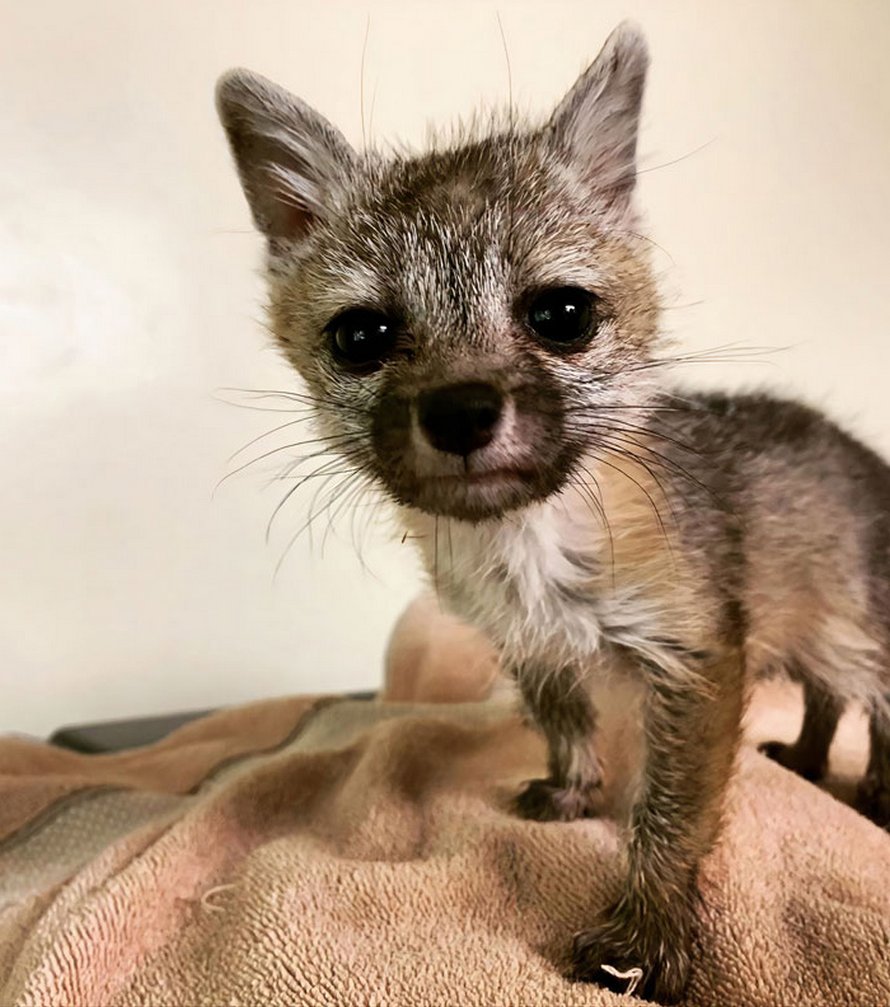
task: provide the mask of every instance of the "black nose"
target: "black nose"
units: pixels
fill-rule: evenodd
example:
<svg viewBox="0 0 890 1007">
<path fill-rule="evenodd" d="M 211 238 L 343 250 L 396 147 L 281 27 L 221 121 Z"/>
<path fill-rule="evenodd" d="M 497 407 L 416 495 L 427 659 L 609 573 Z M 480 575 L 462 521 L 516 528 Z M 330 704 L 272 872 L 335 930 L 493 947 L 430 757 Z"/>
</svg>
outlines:
<svg viewBox="0 0 890 1007">
<path fill-rule="evenodd" d="M 464 456 L 488 444 L 493 438 L 502 409 L 503 397 L 497 389 L 485 383 L 463 383 L 438 388 L 422 393 L 418 399 L 418 419 L 430 443 L 441 451 Z"/>
</svg>

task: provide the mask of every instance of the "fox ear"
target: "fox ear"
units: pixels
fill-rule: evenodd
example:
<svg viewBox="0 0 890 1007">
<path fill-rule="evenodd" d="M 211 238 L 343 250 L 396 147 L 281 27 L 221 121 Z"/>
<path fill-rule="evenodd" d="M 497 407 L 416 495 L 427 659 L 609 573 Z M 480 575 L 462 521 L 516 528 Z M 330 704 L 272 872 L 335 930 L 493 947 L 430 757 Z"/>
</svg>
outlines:
<svg viewBox="0 0 890 1007">
<path fill-rule="evenodd" d="M 625 21 L 612 32 L 596 59 L 580 77 L 553 113 L 548 128 L 551 137 L 561 151 L 578 169 L 587 182 L 599 192 L 607 193 L 615 202 L 627 204 L 634 185 L 636 173 L 636 149 L 641 105 L 648 62 L 648 51 L 644 37 L 636 26 Z"/>
<path fill-rule="evenodd" d="M 268 239 L 273 252 L 279 245 L 300 242 L 315 220 L 327 214 L 356 163 L 357 155 L 339 131 L 323 117 L 300 100 L 261 76 L 236 68 L 222 76 L 216 87 L 216 104 L 256 226 Z"/>
</svg>

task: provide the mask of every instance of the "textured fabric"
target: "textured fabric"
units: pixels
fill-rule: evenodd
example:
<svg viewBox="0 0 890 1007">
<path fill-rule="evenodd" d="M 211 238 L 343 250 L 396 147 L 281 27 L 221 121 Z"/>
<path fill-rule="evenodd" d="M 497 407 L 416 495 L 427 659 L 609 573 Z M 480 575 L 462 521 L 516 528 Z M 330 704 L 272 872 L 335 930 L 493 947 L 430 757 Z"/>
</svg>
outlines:
<svg viewBox="0 0 890 1007">
<path fill-rule="evenodd" d="M 543 771 L 542 742 L 502 703 L 435 704 L 284 700 L 213 715 L 144 750 L 113 756 L 82 756 L 12 739 L 0 743 L 0 1004 L 53 1005 L 620 1004 L 625 998 L 561 978 L 572 936 L 615 896 L 621 876 L 621 833 L 610 820 L 542 824 L 519 821 L 508 808 L 519 782 Z M 822 790 L 799 780 L 747 747 L 741 753 L 722 842 L 704 866 L 702 919 L 688 1004 L 738 1006 L 890 1004 L 890 837 Z M 793 736 L 799 712 L 793 691 L 771 687 L 758 698 L 749 731 L 751 738 Z M 838 740 L 832 785 L 842 793 L 863 765 L 864 723 L 857 717 L 845 722 Z"/>
</svg>

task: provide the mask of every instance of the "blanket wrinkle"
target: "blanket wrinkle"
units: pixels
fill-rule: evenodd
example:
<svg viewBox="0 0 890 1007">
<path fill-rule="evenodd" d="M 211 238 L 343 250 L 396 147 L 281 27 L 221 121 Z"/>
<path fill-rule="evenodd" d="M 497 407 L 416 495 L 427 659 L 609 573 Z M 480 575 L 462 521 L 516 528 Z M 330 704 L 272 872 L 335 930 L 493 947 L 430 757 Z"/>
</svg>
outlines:
<svg viewBox="0 0 890 1007">
<path fill-rule="evenodd" d="M 208 717 L 141 751 L 98 757 L 55 751 L 16 739 L 0 740 L 0 1004 L 45 1006 L 283 1005 L 619 1005 L 629 998 L 562 978 L 573 935 L 615 899 L 621 885 L 625 836 L 611 818 L 555 824 L 520 821 L 509 804 L 522 781 L 543 772 L 543 742 L 503 701 L 463 702 L 312 700 L 270 701 Z M 701 868 L 701 917 L 687 1007 L 878 1007 L 890 1003 L 890 837 L 829 794 L 787 772 L 754 750 L 763 736 L 793 737 L 801 712 L 795 688 L 770 684 L 755 697 L 719 844 Z M 840 730 L 830 785 L 841 792 L 860 771 L 865 757 L 861 718 L 852 718 Z"/>
</svg>

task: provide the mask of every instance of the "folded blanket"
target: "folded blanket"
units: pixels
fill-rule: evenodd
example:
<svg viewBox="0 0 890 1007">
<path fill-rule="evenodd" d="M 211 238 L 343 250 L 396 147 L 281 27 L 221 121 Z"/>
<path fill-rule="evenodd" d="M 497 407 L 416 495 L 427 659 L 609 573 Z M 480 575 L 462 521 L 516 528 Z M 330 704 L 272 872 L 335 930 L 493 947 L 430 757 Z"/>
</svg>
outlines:
<svg viewBox="0 0 890 1007">
<path fill-rule="evenodd" d="M 621 878 L 622 838 L 614 822 L 530 823 L 515 818 L 508 803 L 522 780 L 543 773 L 543 742 L 503 702 L 437 703 L 289 699 L 218 713 L 181 729 L 160 744 L 123 754 L 90 757 L 18 739 L 0 740 L 0 1003 L 42 1005 L 619 1004 L 626 998 L 561 977 L 572 936 L 615 896 Z M 705 898 L 688 1001 L 693 1006 L 890 1004 L 890 837 L 829 794 L 795 777 L 746 746 L 741 754 L 722 842 L 705 863 L 701 884 Z M 799 711 L 794 693 L 771 687 L 756 700 L 750 738 L 794 736 Z M 862 769 L 864 724 L 854 717 L 844 723 L 835 755 L 833 785 L 841 792 Z"/>
</svg>

